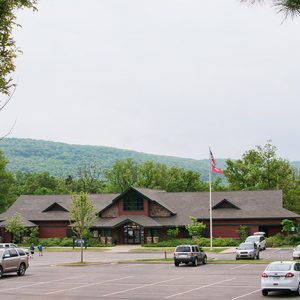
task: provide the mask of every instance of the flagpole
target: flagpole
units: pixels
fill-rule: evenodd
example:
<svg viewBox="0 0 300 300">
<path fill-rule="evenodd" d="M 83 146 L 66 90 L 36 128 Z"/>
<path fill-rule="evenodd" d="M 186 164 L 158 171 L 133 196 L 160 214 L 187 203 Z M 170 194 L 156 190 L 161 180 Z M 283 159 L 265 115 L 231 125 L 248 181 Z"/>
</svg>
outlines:
<svg viewBox="0 0 300 300">
<path fill-rule="evenodd" d="M 211 157 L 210 152 L 211 154 L 210 146 L 209 149 L 209 204 L 210 220 L 210 248 L 212 251 L 212 200 L 211 183 Z"/>
</svg>

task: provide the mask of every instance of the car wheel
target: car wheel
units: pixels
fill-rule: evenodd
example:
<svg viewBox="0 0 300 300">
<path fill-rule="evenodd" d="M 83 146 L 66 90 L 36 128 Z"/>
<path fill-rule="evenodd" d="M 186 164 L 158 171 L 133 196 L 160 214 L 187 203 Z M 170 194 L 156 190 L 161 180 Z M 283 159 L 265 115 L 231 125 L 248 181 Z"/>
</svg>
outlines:
<svg viewBox="0 0 300 300">
<path fill-rule="evenodd" d="M 268 291 L 266 290 L 262 290 L 262 295 L 264 296 L 268 296 Z"/>
<path fill-rule="evenodd" d="M 179 266 L 179 262 L 174 262 L 174 264 L 177 268 Z"/>
<path fill-rule="evenodd" d="M 23 276 L 25 274 L 26 268 L 24 263 L 22 263 L 19 268 L 19 269 L 17 273 L 19 276 Z"/>
<path fill-rule="evenodd" d="M 3 270 L 1 266 L 0 268 L 0 278 L 1 278 L 3 274 Z"/>
<path fill-rule="evenodd" d="M 257 254 L 256 259 L 259 260 L 260 259 L 259 254 Z"/>
<path fill-rule="evenodd" d="M 207 256 L 204 256 L 203 261 L 202 259 L 202 263 L 203 265 L 207 264 Z"/>
<path fill-rule="evenodd" d="M 295 290 L 295 295 L 298 296 L 300 295 L 299 286 L 298 284 L 298 287 L 296 291 Z"/>
<path fill-rule="evenodd" d="M 193 263 L 193 266 L 197 266 L 198 264 L 198 259 L 196 257 Z"/>
</svg>

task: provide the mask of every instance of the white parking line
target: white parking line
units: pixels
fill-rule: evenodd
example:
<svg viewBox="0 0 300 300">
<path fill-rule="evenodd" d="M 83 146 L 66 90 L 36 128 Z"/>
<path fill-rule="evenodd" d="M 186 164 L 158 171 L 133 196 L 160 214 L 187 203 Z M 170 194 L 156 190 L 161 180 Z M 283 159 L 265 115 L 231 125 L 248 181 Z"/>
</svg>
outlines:
<svg viewBox="0 0 300 300">
<path fill-rule="evenodd" d="M 0 289 L 0 293 L 1 292 L 7 291 L 20 289 L 24 288 L 38 285 L 42 284 L 46 284 L 55 282 L 62 281 L 62 279 L 59 279 L 55 280 L 39 282 L 32 284 L 20 286 L 12 288 Z M 75 277 L 64 278 L 63 280 L 68 280 L 81 278 L 86 276 L 77 276 Z"/>
<path fill-rule="evenodd" d="M 128 264 L 130 265 L 126 265 L 119 268 L 122 269 L 131 267 L 144 266 L 140 264 Z"/>
<path fill-rule="evenodd" d="M 94 283 L 91 283 L 67 289 L 58 290 L 50 292 L 45 293 L 43 294 L 48 295 L 62 292 L 74 290 L 90 286 L 97 285 L 109 282 L 112 282 L 129 278 L 134 277 L 132 276 L 128 276 L 124 277 L 115 279 L 102 281 Z"/>
<path fill-rule="evenodd" d="M 251 292 L 237 297 L 231 299 L 234 300 L 239 299 L 247 296 L 255 293 L 261 290 L 262 289 L 258 289 L 256 290 Z"/>
<path fill-rule="evenodd" d="M 168 296 L 165 297 L 166 299 L 181 295 L 197 290 L 212 286 L 221 283 L 234 280 L 235 279 L 237 278 L 232 278 L 230 279 L 220 281 L 210 284 L 206 285 L 196 288 L 183 292 L 175 294 Z"/>
<path fill-rule="evenodd" d="M 107 294 L 103 295 L 103 297 L 109 296 L 122 293 L 126 293 L 124 292 L 140 289 L 146 287 L 147 287 L 160 284 L 166 282 L 182 279 L 184 277 L 179 277 L 175 278 L 167 280 L 157 282 L 153 283 L 140 286 L 124 290 L 120 291 Z"/>
<path fill-rule="evenodd" d="M 243 264 L 245 265 L 241 265 L 231 268 L 231 270 L 232 270 L 240 268 L 247 266 L 249 265 L 247 264 Z"/>
</svg>

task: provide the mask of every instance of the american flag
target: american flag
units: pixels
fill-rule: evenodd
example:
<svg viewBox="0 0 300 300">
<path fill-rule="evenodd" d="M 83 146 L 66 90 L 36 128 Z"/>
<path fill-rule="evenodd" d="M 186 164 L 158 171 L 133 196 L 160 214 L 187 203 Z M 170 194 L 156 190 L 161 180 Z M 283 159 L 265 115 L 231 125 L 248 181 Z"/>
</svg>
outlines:
<svg viewBox="0 0 300 300">
<path fill-rule="evenodd" d="M 216 166 L 216 162 L 214 157 L 211 151 L 212 150 L 209 150 L 210 152 L 211 168 L 211 171 L 214 173 L 223 174 L 223 170 L 222 172 L 221 168 L 217 168 Z"/>
</svg>

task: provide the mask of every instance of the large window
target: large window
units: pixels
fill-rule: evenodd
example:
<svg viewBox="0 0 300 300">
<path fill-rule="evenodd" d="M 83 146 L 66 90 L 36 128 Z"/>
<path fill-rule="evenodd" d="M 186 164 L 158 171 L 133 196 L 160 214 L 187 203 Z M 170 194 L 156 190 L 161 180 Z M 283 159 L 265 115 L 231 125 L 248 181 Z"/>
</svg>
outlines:
<svg viewBox="0 0 300 300">
<path fill-rule="evenodd" d="M 125 195 L 123 199 L 123 207 L 124 211 L 143 211 L 144 209 L 144 198 L 137 194 L 133 194 L 129 193 L 130 194 Z"/>
</svg>

